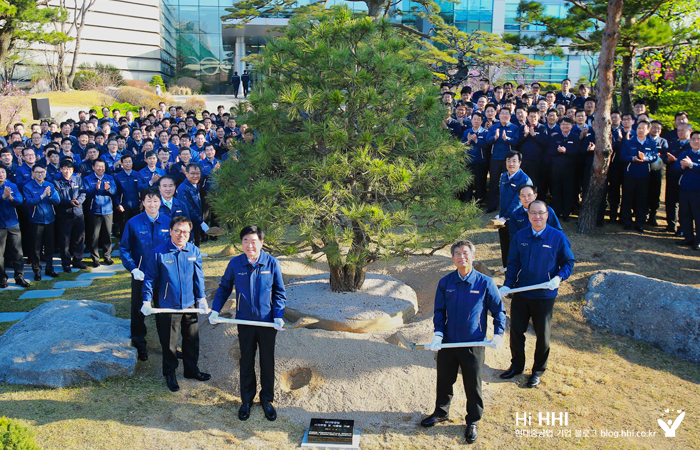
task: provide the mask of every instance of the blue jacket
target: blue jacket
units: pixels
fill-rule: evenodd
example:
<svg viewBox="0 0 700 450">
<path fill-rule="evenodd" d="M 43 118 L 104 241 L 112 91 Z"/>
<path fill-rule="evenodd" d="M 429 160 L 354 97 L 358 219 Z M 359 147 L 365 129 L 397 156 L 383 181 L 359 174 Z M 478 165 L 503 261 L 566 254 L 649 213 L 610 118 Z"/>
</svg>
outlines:
<svg viewBox="0 0 700 450">
<path fill-rule="evenodd" d="M 55 219 L 54 209 L 53 205 L 57 205 L 60 200 L 58 193 L 53 183 L 45 180 L 41 186 L 34 180 L 32 180 L 24 186 L 23 191 L 24 196 L 29 213 L 31 222 L 39 224 L 51 224 Z M 44 192 L 47 186 L 51 188 L 51 195 L 42 199 L 41 196 Z"/>
<path fill-rule="evenodd" d="M 26 184 L 32 181 L 32 167 L 28 166 L 24 161 L 21 165 L 19 165 L 15 171 L 15 177 L 16 183 L 19 189 L 23 189 Z"/>
<path fill-rule="evenodd" d="M 138 172 L 139 176 L 139 180 L 138 185 L 139 191 L 142 191 L 151 186 L 150 182 L 152 178 L 155 174 L 162 176 L 166 175 L 166 172 L 162 169 L 161 169 L 156 166 L 152 172 L 148 166 L 142 169 Z"/>
<path fill-rule="evenodd" d="M 16 207 L 22 205 L 23 201 L 23 197 L 16 185 L 8 180 L 6 180 L 0 187 L 0 228 L 5 229 L 19 225 L 18 216 L 17 217 Z M 12 191 L 12 200 L 8 199 L 2 199 L 1 196 L 3 195 L 5 187 L 9 187 Z"/>
<path fill-rule="evenodd" d="M 448 343 L 460 342 L 481 341 L 485 340 L 487 328 L 487 312 L 490 311 L 494 319 L 494 335 L 503 335 L 506 319 L 505 309 L 496 285 L 492 279 L 472 269 L 464 281 L 460 278 L 457 269 L 440 280 L 437 287 L 434 304 L 434 332 L 443 334 L 443 342 Z"/>
<path fill-rule="evenodd" d="M 563 132 L 559 128 L 558 132 L 551 134 L 548 141 L 548 153 L 552 163 L 552 169 L 563 168 L 575 164 L 581 147 L 581 140 L 578 133 L 572 128 L 568 135 L 564 136 Z M 566 152 L 561 154 L 558 150 L 559 146 L 566 147 Z"/>
<path fill-rule="evenodd" d="M 231 259 L 222 278 L 214 299 L 212 309 L 219 313 L 235 287 L 236 291 L 236 319 L 271 322 L 276 318 L 283 318 L 286 301 L 286 296 L 280 262 L 276 259 L 262 250 L 254 268 L 248 260 L 247 255 L 243 254 Z"/>
<path fill-rule="evenodd" d="M 186 206 L 175 197 L 172 198 L 172 207 L 168 208 L 161 196 L 160 213 L 168 216 L 172 218 L 182 216 L 190 218 L 189 213 Z"/>
<path fill-rule="evenodd" d="M 505 155 L 514 148 L 519 138 L 519 131 L 517 125 L 509 123 L 504 126 L 499 121 L 490 127 L 486 140 L 486 144 L 493 144 L 492 155 L 492 159 L 499 160 L 505 160 Z M 497 129 L 501 129 L 498 139 L 496 139 L 495 134 Z"/>
<path fill-rule="evenodd" d="M 510 220 L 512 214 L 521 204 L 517 191 L 518 187 L 525 185 L 533 185 L 531 180 L 520 168 L 513 176 L 513 177 L 509 179 L 508 172 L 504 172 L 501 176 L 500 183 L 500 201 L 499 216 Z"/>
<path fill-rule="evenodd" d="M 202 222 L 202 206 L 201 199 L 198 187 L 194 185 L 187 180 L 185 180 L 177 189 L 176 194 L 176 198 L 182 202 L 187 209 L 190 215 L 189 217 L 195 225 L 197 229 Z"/>
<path fill-rule="evenodd" d="M 204 182 L 203 186 L 205 190 L 210 191 L 213 185 L 213 175 L 214 169 L 217 163 L 221 162 L 217 159 L 215 157 L 213 162 L 206 158 L 201 161 L 201 169 L 202 177 L 204 178 Z"/>
<path fill-rule="evenodd" d="M 129 175 L 125 170 L 120 170 L 114 177 L 117 186 L 117 190 L 115 200 L 115 205 L 118 206 L 120 205 L 127 209 L 138 209 L 140 205 L 138 184 L 140 179 L 138 172 L 133 169 Z"/>
<path fill-rule="evenodd" d="M 510 219 L 508 221 L 509 232 L 512 240 L 515 234 L 522 229 L 531 227 L 528 213 L 521 204 L 511 215 Z M 552 227 L 560 231 L 563 231 L 561 225 L 553 209 L 548 206 L 548 213 L 547 225 Z"/>
<path fill-rule="evenodd" d="M 92 173 L 84 178 L 84 190 L 85 188 L 88 204 L 88 213 L 95 215 L 107 215 L 113 213 L 113 198 L 116 194 L 117 189 L 115 179 L 111 176 L 104 173 L 101 185 L 97 190 L 97 180 L 96 174 Z M 105 184 L 109 181 L 109 188 L 105 190 Z"/>
<path fill-rule="evenodd" d="M 522 287 L 547 282 L 556 276 L 560 276 L 563 282 L 571 275 L 575 259 L 570 247 L 570 242 L 563 232 L 547 226 L 539 236 L 535 236 L 531 227 L 518 231 L 511 242 L 508 257 L 508 262 L 504 286 L 511 288 Z M 539 289 L 521 293 L 524 297 L 532 299 L 542 299 L 553 298 L 557 296 L 558 290 Z"/>
<path fill-rule="evenodd" d="M 625 165 L 625 175 L 634 178 L 648 178 L 651 172 L 650 163 L 657 160 L 658 154 L 655 141 L 648 137 L 641 144 L 636 136 L 633 136 L 622 145 L 620 156 Z M 643 162 L 639 162 L 633 161 L 640 151 L 644 154 L 644 158 Z"/>
<path fill-rule="evenodd" d="M 129 272 L 138 268 L 145 272 L 146 265 L 144 259 L 149 257 L 152 250 L 170 240 L 170 232 L 169 227 L 170 221 L 170 217 L 161 213 L 153 223 L 145 211 L 128 220 L 125 225 L 120 244 L 120 253 L 123 265 Z"/>
<path fill-rule="evenodd" d="M 0 167 L 4 167 L 6 171 L 7 179 L 8 180 L 12 182 L 13 184 L 17 184 L 16 181 L 16 171 L 18 167 L 17 163 L 13 161 L 10 165 L 9 167 L 4 165 L 1 161 L 0 163 Z"/>
<path fill-rule="evenodd" d="M 545 126 L 541 125 L 537 125 L 535 128 L 535 136 L 531 136 L 530 133 L 524 134 L 521 131 L 516 147 L 521 153 L 524 161 L 541 161 L 546 150 L 547 146 L 547 137 L 545 133 Z M 527 127 L 530 127 L 529 122 Z"/>
<path fill-rule="evenodd" d="M 470 148 L 468 148 L 467 153 L 470 159 L 469 164 L 474 164 L 486 162 L 486 154 L 490 146 L 485 142 L 489 131 L 482 128 L 480 132 L 469 127 L 462 135 L 462 142 L 466 144 L 469 134 L 477 134 L 477 142 L 470 142 Z"/>
<path fill-rule="evenodd" d="M 66 180 L 59 172 L 59 176 L 53 180 L 60 199 L 59 205 L 55 209 L 57 216 L 69 217 L 76 217 L 83 216 L 83 210 L 82 205 L 86 199 L 86 195 L 83 186 L 83 182 L 80 176 L 73 174 L 70 180 Z M 71 203 L 72 200 L 78 200 L 80 206 L 74 207 Z"/>
<path fill-rule="evenodd" d="M 123 170 L 121 167 L 116 170 L 116 172 L 114 168 L 116 163 L 120 162 L 121 157 L 122 155 L 120 151 L 114 156 L 108 152 L 102 155 L 98 158 L 105 161 L 107 168 L 106 173 L 107 173 L 113 176 L 116 173 Z"/>
<path fill-rule="evenodd" d="M 696 153 L 691 150 L 687 150 L 681 153 L 674 165 L 677 172 L 681 174 L 679 184 L 681 192 L 696 192 L 700 191 L 700 153 Z M 681 168 L 680 161 L 686 157 L 689 157 L 693 162 L 693 166 L 688 168 Z"/>
<path fill-rule="evenodd" d="M 148 256 L 142 293 L 143 302 L 154 302 L 155 306 L 162 308 L 185 309 L 194 305 L 196 300 L 205 298 L 204 276 L 202 268 L 202 260 L 200 250 L 189 241 L 180 251 L 173 243 L 171 239 L 166 242 L 154 248 Z"/>
</svg>

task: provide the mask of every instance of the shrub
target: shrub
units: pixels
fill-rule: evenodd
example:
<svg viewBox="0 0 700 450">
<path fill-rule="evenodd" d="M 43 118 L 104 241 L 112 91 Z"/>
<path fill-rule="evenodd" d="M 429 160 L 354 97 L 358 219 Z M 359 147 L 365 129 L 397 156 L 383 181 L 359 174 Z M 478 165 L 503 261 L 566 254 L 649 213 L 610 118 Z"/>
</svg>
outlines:
<svg viewBox="0 0 700 450">
<path fill-rule="evenodd" d="M 197 93 L 201 92 L 202 86 L 202 82 L 194 78 L 188 77 L 181 77 L 173 81 L 173 84 L 181 87 L 188 88 L 193 92 L 191 93 Z"/>
<path fill-rule="evenodd" d="M 185 111 L 193 110 L 197 113 L 199 113 L 205 109 L 206 109 L 206 104 L 204 100 L 200 97 L 190 97 L 184 102 L 178 102 L 170 103 L 170 105 L 177 106 L 182 106 Z"/>
<path fill-rule="evenodd" d="M 7 125 L 17 121 L 22 111 L 29 103 L 27 92 L 17 88 L 14 84 L 7 83 L 6 85 L 0 85 L 0 130 L 4 133 Z"/>
<path fill-rule="evenodd" d="M 96 90 L 103 91 L 106 87 L 119 86 L 123 84 L 124 80 L 120 70 L 113 65 L 96 62 L 94 66 L 87 63 L 82 63 L 79 67 L 81 70 L 77 72 L 73 84 L 74 89 L 83 90 Z"/>
<path fill-rule="evenodd" d="M 125 80 L 125 85 L 128 86 L 133 87 L 147 91 L 153 93 L 155 93 L 155 89 L 153 85 L 152 87 L 148 82 L 141 80 Z"/>
<path fill-rule="evenodd" d="M 166 89 L 165 84 L 161 76 L 159 75 L 154 75 L 151 80 L 149 84 L 154 87 L 160 85 L 163 91 L 167 90 Z"/>
<path fill-rule="evenodd" d="M 131 111 L 137 116 L 139 106 L 136 106 L 126 102 L 121 103 L 119 102 L 115 102 L 111 105 L 97 105 L 91 107 L 98 111 L 97 116 L 99 119 L 103 118 L 101 110 L 104 106 L 108 107 L 111 111 L 118 108 L 123 116 L 127 111 Z"/>
<path fill-rule="evenodd" d="M 0 445 L 5 450 L 40 450 L 39 446 L 35 443 L 33 433 L 25 426 L 16 421 L 4 416 L 0 418 Z"/>
<path fill-rule="evenodd" d="M 141 89 L 127 86 L 119 87 L 114 95 L 118 102 L 125 102 L 134 105 L 142 105 L 148 109 L 153 108 L 158 108 L 159 101 L 163 101 L 163 98 L 158 96 L 153 93 L 148 92 Z"/>
<path fill-rule="evenodd" d="M 171 85 L 169 89 L 169 93 L 175 95 L 192 95 L 193 93 L 191 88 L 182 86 L 172 85 Z"/>
</svg>

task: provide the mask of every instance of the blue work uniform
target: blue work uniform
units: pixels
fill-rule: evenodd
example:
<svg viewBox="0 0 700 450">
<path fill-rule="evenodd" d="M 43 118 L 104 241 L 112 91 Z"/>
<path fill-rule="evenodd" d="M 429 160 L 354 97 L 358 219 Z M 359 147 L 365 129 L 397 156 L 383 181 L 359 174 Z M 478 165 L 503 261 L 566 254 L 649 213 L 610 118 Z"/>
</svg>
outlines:
<svg viewBox="0 0 700 450">
<path fill-rule="evenodd" d="M 138 185 L 140 192 L 153 185 L 150 184 L 150 183 L 153 176 L 156 175 L 163 176 L 167 173 L 162 169 L 156 166 L 153 171 L 148 167 L 143 168 L 138 172 L 139 176 L 139 180 Z"/>
<path fill-rule="evenodd" d="M 551 171 L 551 179 L 552 207 L 566 222 L 573 210 L 576 193 L 575 185 L 576 175 L 576 163 L 578 159 L 581 146 L 581 141 L 579 132 L 573 129 L 566 135 L 559 129 L 557 133 L 552 133 L 548 141 L 548 153 L 552 162 Z M 557 151 L 560 146 L 566 148 L 564 153 Z"/>
<path fill-rule="evenodd" d="M 649 180 L 652 172 L 650 164 L 658 159 L 658 155 L 656 142 L 647 136 L 641 143 L 637 136 L 633 136 L 622 144 L 620 158 L 625 165 L 622 192 L 621 216 L 626 229 L 631 229 L 633 225 L 632 208 L 635 212 L 635 226 L 641 231 L 647 220 L 648 204 Z M 645 156 L 641 162 L 633 161 L 640 151 Z"/>
<path fill-rule="evenodd" d="M 189 213 L 186 206 L 175 197 L 173 197 L 169 203 L 161 197 L 160 213 L 171 217 L 172 218 L 182 216 L 190 218 Z"/>
<path fill-rule="evenodd" d="M 131 210 L 136 210 L 140 207 L 138 182 L 140 178 L 138 172 L 131 170 L 128 174 L 126 170 L 122 170 L 114 176 L 117 187 L 116 198 L 115 196 L 116 206 L 122 206 L 126 209 Z"/>
<path fill-rule="evenodd" d="M 102 182 L 98 190 L 97 183 L 98 179 L 94 172 L 84 178 L 84 186 L 87 198 L 89 214 L 103 216 L 113 213 L 113 198 L 116 194 L 117 187 L 114 179 L 111 175 L 104 174 L 102 178 Z M 105 190 L 105 184 L 109 182 L 109 188 Z"/>
<path fill-rule="evenodd" d="M 521 204 L 518 194 L 518 188 L 523 185 L 532 185 L 531 179 L 520 169 L 510 177 L 508 172 L 504 172 L 501 176 L 500 181 L 500 193 L 499 216 L 509 221 L 514 210 L 518 208 Z M 509 247 L 510 249 L 510 234 L 507 226 L 498 229 L 502 261 L 503 267 L 507 266 Z"/>
<path fill-rule="evenodd" d="M 679 215 L 681 231 L 683 231 L 684 241 L 688 243 L 692 243 L 697 249 L 700 244 L 700 151 L 696 152 L 691 149 L 682 152 L 674 164 L 675 170 L 680 174 L 679 183 Z M 682 168 L 680 161 L 687 157 L 693 162 L 693 165 L 687 168 Z"/>
<path fill-rule="evenodd" d="M 532 226 L 529 220 L 529 216 L 523 205 L 520 205 L 511 215 L 510 219 L 508 221 L 509 232 L 512 240 L 514 235 L 519 231 Z M 547 225 L 552 227 L 562 232 L 562 228 L 554 210 L 548 206 L 547 208 L 548 212 Z"/>
<path fill-rule="evenodd" d="M 202 215 L 203 211 L 201 198 L 199 190 L 199 186 L 196 186 L 189 182 L 186 178 L 178 187 L 176 193 L 177 198 L 188 210 L 190 219 L 193 223 L 192 235 L 194 235 L 195 243 L 199 244 L 199 237 L 202 221 L 203 223 Z"/>
<path fill-rule="evenodd" d="M 46 266 L 45 273 L 53 276 L 54 230 L 54 223 L 55 219 L 54 206 L 59 204 L 60 200 L 58 192 L 53 183 L 45 180 L 40 185 L 36 180 L 32 180 L 23 187 L 23 192 L 30 219 L 29 232 L 25 239 L 29 239 L 31 249 L 29 258 L 36 280 L 40 279 L 41 266 L 40 259 L 43 247 L 44 259 Z M 47 187 L 50 187 L 50 196 L 42 197 Z"/>
<path fill-rule="evenodd" d="M 22 237 L 16 208 L 22 205 L 24 199 L 18 187 L 12 182 L 7 179 L 0 186 L 0 247 L 0 279 L 5 280 L 8 278 L 5 268 L 8 264 L 13 268 L 15 277 L 23 277 L 24 271 L 24 262 L 22 248 Z M 10 188 L 11 192 L 11 197 L 6 199 L 1 198 L 6 187 Z"/>
</svg>

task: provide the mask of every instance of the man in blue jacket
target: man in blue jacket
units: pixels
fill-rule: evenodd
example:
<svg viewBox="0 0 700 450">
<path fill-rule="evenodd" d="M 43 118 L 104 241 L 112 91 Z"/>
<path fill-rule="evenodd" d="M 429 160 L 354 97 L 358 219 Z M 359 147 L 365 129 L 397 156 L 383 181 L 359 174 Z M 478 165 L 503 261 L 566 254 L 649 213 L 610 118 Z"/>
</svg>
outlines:
<svg viewBox="0 0 700 450">
<path fill-rule="evenodd" d="M 510 122 L 511 116 L 510 110 L 503 108 L 499 113 L 499 122 L 491 126 L 485 142 L 488 145 L 493 144 L 491 160 L 489 170 L 489 205 L 487 213 L 495 211 L 498 206 L 498 184 L 502 173 L 506 171 L 505 162 L 506 154 L 514 149 L 519 139 L 518 126 Z"/>
<path fill-rule="evenodd" d="M 518 194 L 521 204 L 512 214 L 510 219 L 507 221 L 511 240 L 512 241 L 516 233 L 522 229 L 531 227 L 528 212 L 529 205 L 537 199 L 538 193 L 538 188 L 534 185 L 521 185 L 518 190 Z M 556 229 L 562 231 L 561 225 L 553 209 L 548 206 L 547 209 L 548 210 L 547 225 Z"/>
<path fill-rule="evenodd" d="M 532 185 L 532 181 L 520 168 L 522 161 L 522 155 L 517 151 L 510 151 L 506 156 L 506 169 L 508 170 L 501 175 L 500 184 L 499 218 L 506 226 L 498 229 L 501 249 L 502 261 L 504 267 L 507 265 L 510 242 L 510 235 L 507 223 L 510 219 L 512 214 L 521 204 L 518 195 L 518 188 L 523 185 Z"/>
<path fill-rule="evenodd" d="M 247 226 L 239 232 L 244 253 L 231 259 L 222 278 L 214 300 L 209 320 L 213 324 L 235 287 L 236 291 L 236 319 L 270 322 L 275 324 L 274 328 L 244 325 L 238 325 L 238 331 L 241 354 L 240 365 L 240 390 L 242 403 L 238 413 L 239 420 L 245 421 L 249 418 L 252 401 L 256 395 L 255 360 L 256 350 L 260 351 L 260 400 L 266 418 L 271 421 L 276 420 L 277 415 L 272 403 L 274 399 L 274 371 L 275 365 L 274 354 L 276 332 L 283 330 L 284 321 L 283 316 L 286 303 L 286 295 L 283 280 L 281 266 L 278 260 L 262 250 L 265 232 L 256 226 Z"/>
<path fill-rule="evenodd" d="M 201 232 L 208 232 L 209 226 L 203 220 L 203 210 L 199 184 L 201 177 L 201 166 L 196 163 L 189 163 L 186 167 L 186 180 L 178 187 L 176 196 L 187 209 L 190 215 L 189 217 L 193 223 L 194 244 L 199 246 L 201 239 Z"/>
<path fill-rule="evenodd" d="M 484 118 L 481 113 L 475 112 L 471 118 L 471 127 L 464 131 L 462 138 L 462 143 L 470 146 L 467 151 L 467 155 L 469 158 L 468 167 L 473 176 L 472 184 L 468 187 L 467 191 L 462 194 L 462 201 L 470 201 L 475 198 L 477 202 L 482 203 L 485 201 L 486 186 L 485 185 L 485 175 L 487 167 L 486 153 L 490 151 L 490 146 L 485 143 L 488 131 L 482 127 Z"/>
<path fill-rule="evenodd" d="M 144 321 L 145 317 L 141 312 L 143 302 L 142 293 L 146 267 L 144 259 L 147 259 L 153 249 L 167 242 L 171 236 L 169 227 L 171 219 L 168 215 L 161 214 L 159 210 L 161 205 L 160 194 L 157 188 L 149 187 L 143 193 L 143 202 L 144 212 L 133 217 L 126 223 L 120 243 L 120 253 L 123 265 L 132 274 L 131 289 L 131 336 L 132 344 L 137 350 L 139 360 L 144 361 L 148 359 L 146 344 L 147 329 Z"/>
<path fill-rule="evenodd" d="M 93 163 L 93 173 L 84 178 L 84 186 L 86 193 L 86 200 L 88 204 L 88 213 L 89 217 L 87 234 L 91 241 L 90 247 L 93 267 L 99 267 L 99 249 L 102 248 L 105 265 L 112 265 L 111 253 L 112 249 L 111 237 L 113 222 L 113 198 L 116 193 L 116 184 L 112 176 L 105 174 L 106 168 L 106 162 L 97 158 Z"/>
<path fill-rule="evenodd" d="M 139 173 L 133 170 L 133 158 L 131 154 L 125 153 L 120 158 L 122 170 L 114 175 L 115 182 L 117 186 L 117 190 L 115 200 L 115 205 L 116 209 L 119 214 L 115 214 L 115 224 L 118 229 L 117 235 L 122 236 L 125 225 L 130 219 L 140 213 L 139 186 L 138 186 L 140 179 Z"/>
<path fill-rule="evenodd" d="M 573 120 L 565 116 L 559 123 L 560 133 L 551 135 L 548 142 L 548 153 L 552 161 L 551 178 L 552 207 L 560 216 L 564 222 L 568 222 L 573 208 L 576 194 L 575 185 L 575 178 L 576 164 L 581 146 L 581 140 L 578 132 L 573 130 Z"/>
<path fill-rule="evenodd" d="M 7 281 L 8 277 L 5 271 L 5 260 L 4 256 L 7 249 L 8 259 L 14 270 L 16 284 L 23 287 L 29 287 L 30 284 L 24 278 L 24 266 L 22 248 L 22 237 L 16 207 L 22 205 L 23 199 L 22 195 L 16 185 L 8 180 L 5 166 L 0 165 L 0 192 L 2 192 L 0 199 L 0 290 L 8 287 Z"/>
<path fill-rule="evenodd" d="M 159 178 L 158 185 L 161 197 L 161 203 L 160 212 L 171 217 L 183 216 L 189 218 L 189 212 L 184 204 L 174 196 L 176 191 L 176 185 L 175 178 L 169 174 Z"/>
<path fill-rule="evenodd" d="M 693 131 L 690 138 L 690 144 L 691 148 L 681 153 L 674 165 L 675 169 L 681 174 L 679 187 L 680 191 L 679 201 L 680 207 L 679 213 L 681 229 L 685 239 L 678 244 L 692 246 L 694 250 L 700 250 L 700 131 Z"/>
<path fill-rule="evenodd" d="M 547 147 L 547 138 L 545 132 L 545 126 L 539 123 L 540 116 L 537 107 L 530 107 L 527 111 L 527 124 L 524 126 L 516 147 L 521 152 L 523 160 L 521 168 L 531 179 L 535 185 L 540 185 L 544 154 Z"/>
<path fill-rule="evenodd" d="M 648 210 L 648 194 L 649 180 L 651 172 L 650 163 L 656 161 L 658 157 L 656 142 L 648 136 L 650 125 L 649 121 L 643 120 L 637 123 L 636 136 L 624 142 L 620 156 L 625 165 L 625 173 L 623 183 L 621 214 L 625 230 L 633 229 L 632 216 L 632 208 L 635 213 L 634 229 L 643 234 Z"/>
<path fill-rule="evenodd" d="M 46 276 L 53 277 L 58 276 L 53 267 L 54 239 L 54 224 L 55 218 L 53 205 L 58 205 L 60 199 L 57 191 L 51 182 L 45 181 L 46 169 L 42 166 L 35 164 L 32 169 L 33 180 L 24 186 L 23 192 L 30 215 L 29 234 L 29 242 L 33 244 L 29 259 L 32 266 L 35 281 L 41 281 L 41 270 L 40 257 L 43 247 L 46 266 L 45 271 Z"/>
<path fill-rule="evenodd" d="M 434 336 L 429 347 L 431 351 L 437 351 L 437 389 L 435 411 L 420 422 L 423 427 L 431 427 L 437 423 L 448 419 L 454 384 L 457 378 L 458 371 L 461 367 L 467 403 L 466 429 L 465 436 L 469 445 L 477 440 L 477 425 L 483 414 L 483 404 L 481 388 L 482 368 L 485 358 L 485 347 L 442 348 L 442 343 L 477 342 L 486 341 L 487 315 L 489 311 L 493 318 L 494 334 L 493 341 L 498 349 L 502 344 L 506 318 L 505 309 L 496 285 L 492 279 L 476 271 L 473 267 L 475 256 L 475 246 L 469 241 L 459 241 L 451 246 L 452 260 L 457 269 L 441 279 L 437 288 L 434 305 Z"/>
<path fill-rule="evenodd" d="M 143 304 L 141 311 L 144 315 L 151 315 L 153 302 L 159 308 L 183 309 L 194 308 L 196 299 L 198 308 L 209 310 L 205 295 L 204 277 L 200 250 L 188 241 L 192 226 L 191 221 L 184 217 L 174 217 L 169 224 L 170 240 L 154 248 L 148 256 L 142 294 Z M 178 366 L 177 349 L 178 336 L 182 333 L 182 348 L 184 372 L 185 378 L 206 381 L 210 379 L 212 375 L 200 371 L 198 366 L 199 350 L 198 317 L 196 313 L 159 313 L 156 317 L 156 323 L 163 356 L 163 372 L 168 388 L 173 392 L 179 391 L 179 386 L 175 372 Z"/>
<path fill-rule="evenodd" d="M 514 294 L 511 304 L 511 327 L 510 331 L 511 367 L 499 376 L 503 379 L 509 379 L 523 372 L 525 364 L 525 334 L 531 317 L 536 336 L 536 343 L 533 369 L 526 386 L 531 388 L 537 386 L 546 369 L 550 346 L 551 323 L 554 303 L 560 283 L 571 275 L 575 260 L 569 241 L 562 232 L 547 225 L 548 208 L 545 202 L 538 199 L 529 205 L 528 211 L 531 227 L 523 229 L 516 233 L 509 252 L 508 265 L 504 285 L 500 290 L 502 295 L 507 295 L 510 289 L 549 282 L 548 288 L 528 291 Z"/>
<path fill-rule="evenodd" d="M 71 264 L 78 269 L 87 269 L 82 262 L 84 252 L 85 232 L 84 216 L 82 207 L 86 197 L 81 177 L 74 174 L 74 165 L 72 159 L 64 157 L 60 163 L 60 174 L 54 181 L 60 200 L 59 205 L 55 208 L 59 235 L 59 250 L 63 272 L 72 273 Z"/>
</svg>

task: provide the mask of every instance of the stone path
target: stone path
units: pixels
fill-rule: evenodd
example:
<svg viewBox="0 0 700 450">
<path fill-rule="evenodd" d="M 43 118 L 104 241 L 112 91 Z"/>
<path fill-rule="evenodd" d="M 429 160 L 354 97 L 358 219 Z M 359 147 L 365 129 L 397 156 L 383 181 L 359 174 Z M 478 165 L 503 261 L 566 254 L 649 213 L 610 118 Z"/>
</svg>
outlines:
<svg viewBox="0 0 700 450">
<path fill-rule="evenodd" d="M 102 265 L 97 268 L 89 268 L 78 275 L 77 279 L 73 281 L 60 280 L 60 274 L 62 274 L 60 258 L 54 256 L 54 269 L 59 275 L 58 279 L 50 289 L 34 290 L 28 290 L 19 297 L 21 299 L 54 298 L 62 296 L 65 289 L 87 287 L 91 285 L 93 281 L 115 276 L 116 272 L 125 270 L 122 264 L 115 264 L 110 266 Z M 10 312 L 8 313 L 0 313 L 0 322 L 6 322 L 20 320 L 28 313 L 24 312 Z M 6 271 L 8 278 L 8 288 L 2 290 L 25 290 L 14 283 L 14 270 L 9 267 Z M 25 265 L 24 277 L 32 283 L 33 277 L 33 271 L 29 265 Z M 55 279 L 44 275 L 45 263 L 42 262 L 42 281 L 46 280 L 52 281 Z M 112 251 L 112 257 L 119 257 L 119 250 Z M 84 257 L 89 259 L 90 255 L 85 253 Z"/>
</svg>

